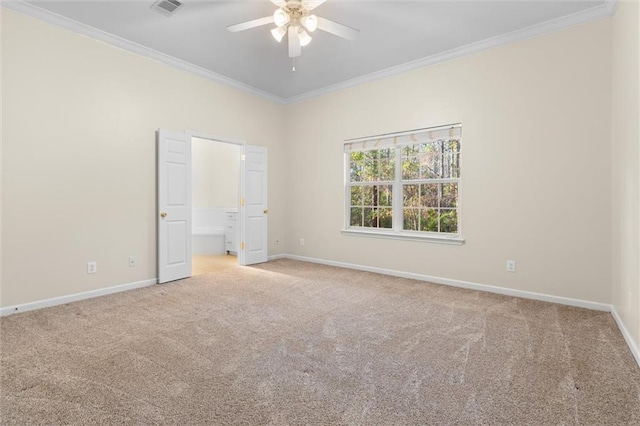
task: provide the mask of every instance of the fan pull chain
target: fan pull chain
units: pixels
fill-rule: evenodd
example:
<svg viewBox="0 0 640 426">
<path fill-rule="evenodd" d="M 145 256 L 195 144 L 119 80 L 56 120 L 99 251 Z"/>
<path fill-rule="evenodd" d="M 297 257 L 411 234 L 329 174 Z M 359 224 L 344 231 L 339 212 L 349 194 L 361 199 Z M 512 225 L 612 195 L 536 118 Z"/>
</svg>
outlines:
<svg viewBox="0 0 640 426">
<path fill-rule="evenodd" d="M 295 63 L 295 57 L 293 57 L 292 60 L 293 65 L 292 68 L 292 73 L 295 73 L 296 72 Z"/>
</svg>

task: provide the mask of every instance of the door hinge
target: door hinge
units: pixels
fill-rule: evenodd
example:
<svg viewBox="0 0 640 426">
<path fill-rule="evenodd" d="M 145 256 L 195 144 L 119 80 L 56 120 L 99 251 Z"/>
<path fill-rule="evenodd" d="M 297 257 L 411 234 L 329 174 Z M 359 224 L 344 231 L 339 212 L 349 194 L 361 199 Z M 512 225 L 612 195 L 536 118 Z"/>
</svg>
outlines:
<svg viewBox="0 0 640 426">
<path fill-rule="evenodd" d="M 245 204 L 245 199 L 243 198 L 241 198 L 241 206 L 244 206 Z"/>
<path fill-rule="evenodd" d="M 244 250 L 245 246 L 245 243 L 243 242 L 242 241 L 240 245 L 242 250 Z"/>
</svg>

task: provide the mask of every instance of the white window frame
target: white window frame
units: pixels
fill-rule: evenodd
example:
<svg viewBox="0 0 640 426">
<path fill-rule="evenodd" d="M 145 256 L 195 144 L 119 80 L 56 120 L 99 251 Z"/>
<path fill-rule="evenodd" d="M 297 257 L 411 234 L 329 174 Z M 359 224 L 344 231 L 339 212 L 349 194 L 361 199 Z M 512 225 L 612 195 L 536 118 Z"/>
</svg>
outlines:
<svg viewBox="0 0 640 426">
<path fill-rule="evenodd" d="M 403 143 L 395 146 L 395 179 L 392 181 L 350 182 L 350 152 L 344 151 L 343 161 L 344 167 L 344 225 L 341 233 L 346 235 L 430 242 L 461 245 L 465 241 L 462 235 L 462 184 L 462 178 L 447 178 L 425 179 L 406 181 L 402 179 L 402 174 L 397 172 L 402 171 L 402 148 L 413 143 Z M 448 233 L 421 231 L 409 231 L 403 229 L 403 184 L 440 184 L 443 183 L 458 183 L 457 216 L 457 233 Z M 366 185 L 392 185 L 393 195 L 392 207 L 393 215 L 393 224 L 391 229 L 379 228 L 354 227 L 350 225 L 351 186 L 364 186 Z M 372 141 L 382 138 L 393 138 L 427 132 L 455 128 L 462 128 L 461 124 L 434 127 L 415 130 L 348 140 L 344 141 L 345 145 L 361 142 Z M 463 142 L 460 134 L 460 157 L 462 158 Z"/>
</svg>

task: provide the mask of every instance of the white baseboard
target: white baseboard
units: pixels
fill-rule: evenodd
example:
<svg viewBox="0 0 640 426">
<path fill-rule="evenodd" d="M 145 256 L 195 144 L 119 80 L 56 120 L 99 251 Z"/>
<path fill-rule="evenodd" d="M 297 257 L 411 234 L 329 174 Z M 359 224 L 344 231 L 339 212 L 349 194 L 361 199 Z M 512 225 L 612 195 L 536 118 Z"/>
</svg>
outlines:
<svg viewBox="0 0 640 426">
<path fill-rule="evenodd" d="M 608 312 L 611 311 L 611 305 L 607 304 L 544 294 L 527 291 L 506 288 L 477 283 L 408 272 L 354 264 L 321 259 L 288 254 L 282 254 L 277 258 L 285 258 L 352 269 L 417 280 L 463 288 L 488 292 L 506 295 L 567 305 Z"/>
<path fill-rule="evenodd" d="M 157 278 L 147 280 L 129 283 L 110 287 L 73 294 L 16 305 L 0 308 L 0 316 L 4 316 L 16 313 L 24 312 L 64 304 L 72 302 L 96 297 L 149 286 L 157 283 Z"/>
<path fill-rule="evenodd" d="M 276 260 L 284 258 L 288 258 L 289 256 L 290 255 L 282 254 L 278 254 L 276 255 L 268 256 L 268 261 Z"/>
<path fill-rule="evenodd" d="M 614 304 L 611 307 L 611 313 L 615 320 L 622 334 L 630 349 L 632 354 L 637 362 L 638 366 L 640 366 L 640 352 L 636 344 L 633 340 L 630 334 L 616 310 Z"/>
</svg>

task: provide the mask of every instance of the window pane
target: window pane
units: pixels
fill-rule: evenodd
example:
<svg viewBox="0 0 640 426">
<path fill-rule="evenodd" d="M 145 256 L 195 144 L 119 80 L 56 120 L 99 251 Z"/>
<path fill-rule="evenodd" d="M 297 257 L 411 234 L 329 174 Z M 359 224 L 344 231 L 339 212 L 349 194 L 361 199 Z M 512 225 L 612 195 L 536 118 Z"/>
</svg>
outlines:
<svg viewBox="0 0 640 426">
<path fill-rule="evenodd" d="M 353 182 L 358 182 L 363 180 L 364 168 L 363 163 L 359 162 L 351 162 L 350 165 L 350 181 Z"/>
<path fill-rule="evenodd" d="M 380 228 L 384 228 L 391 229 L 392 227 L 393 220 L 392 219 L 392 208 L 381 208 L 378 210 L 379 222 L 379 226 Z"/>
<path fill-rule="evenodd" d="M 405 208 L 403 213 L 403 230 L 413 230 L 417 232 L 419 223 L 419 209 Z"/>
<path fill-rule="evenodd" d="M 403 207 L 419 207 L 419 185 L 403 185 Z"/>
<path fill-rule="evenodd" d="M 420 209 L 420 230 L 423 231 L 434 232 L 438 232 L 438 220 L 437 209 Z"/>
<path fill-rule="evenodd" d="M 372 194 L 373 198 L 371 206 L 377 207 L 379 205 L 380 199 L 380 186 L 373 186 L 372 189 Z"/>
<path fill-rule="evenodd" d="M 420 178 L 425 179 L 437 178 L 440 176 L 441 168 L 440 166 L 441 160 L 440 140 L 426 145 L 420 158 Z"/>
<path fill-rule="evenodd" d="M 364 169 L 364 152 L 352 152 L 350 155 L 350 181 L 355 182 L 362 181 L 363 177 Z"/>
<path fill-rule="evenodd" d="M 442 177 L 447 178 L 455 178 L 460 177 L 459 165 L 460 149 L 460 145 L 458 140 L 450 140 L 444 141 L 443 148 L 443 168 Z"/>
<path fill-rule="evenodd" d="M 438 207 L 438 190 L 439 184 L 422 184 L 421 187 L 420 201 L 420 205 L 424 207 Z"/>
<path fill-rule="evenodd" d="M 455 141 L 450 141 L 451 145 L 452 153 L 452 168 L 451 177 L 459 178 L 461 176 L 460 171 L 460 140 L 453 140 Z"/>
<path fill-rule="evenodd" d="M 362 191 L 362 187 L 358 186 L 352 186 L 351 189 L 351 206 L 362 206 L 362 198 L 363 196 Z"/>
<path fill-rule="evenodd" d="M 392 207 L 392 185 L 382 185 L 378 187 L 379 189 L 379 200 L 378 205 L 381 206 Z"/>
<path fill-rule="evenodd" d="M 362 209 L 360 208 L 351 208 L 350 211 L 350 226 L 362 226 L 362 222 L 363 218 L 362 213 Z"/>
<path fill-rule="evenodd" d="M 387 162 L 386 158 L 388 155 L 387 148 L 382 150 L 375 150 L 370 152 L 372 153 L 373 165 L 372 174 L 373 178 L 372 180 L 376 181 L 381 179 L 382 169 L 383 164 Z"/>
<path fill-rule="evenodd" d="M 404 180 L 421 179 L 432 179 L 441 177 L 443 160 L 442 155 L 442 149 L 443 141 L 436 141 L 434 142 L 412 145 L 403 148 L 403 173 L 402 177 Z"/>
<path fill-rule="evenodd" d="M 374 150 L 352 153 L 350 160 L 351 182 L 357 182 L 361 181 L 370 182 L 381 180 L 395 180 L 395 148 L 388 149 Z"/>
<path fill-rule="evenodd" d="M 363 226 L 366 227 L 370 227 L 374 226 L 374 221 L 377 215 L 373 208 L 368 207 L 370 208 L 364 208 L 363 211 L 364 218 L 363 219 Z"/>
<path fill-rule="evenodd" d="M 402 154 L 404 158 L 414 156 L 418 153 L 417 152 L 416 147 L 413 145 L 409 145 L 402 148 Z"/>
<path fill-rule="evenodd" d="M 377 160 L 367 159 L 364 166 L 363 179 L 365 181 L 374 181 L 378 180 L 378 164 Z"/>
<path fill-rule="evenodd" d="M 373 206 L 373 186 L 364 186 L 362 187 L 363 191 L 363 198 L 362 205 L 365 206 Z"/>
<path fill-rule="evenodd" d="M 431 154 L 420 157 L 420 178 L 425 179 L 433 179 L 439 177 L 440 170 L 440 166 L 439 164 L 440 160 L 438 156 Z"/>
<path fill-rule="evenodd" d="M 385 150 L 384 156 L 380 160 L 379 170 L 380 168 L 380 180 L 395 180 L 395 151 Z"/>
<path fill-rule="evenodd" d="M 420 174 L 420 165 L 418 157 L 409 157 L 403 158 L 402 167 L 402 179 L 407 180 L 418 179 Z"/>
<path fill-rule="evenodd" d="M 440 214 L 440 232 L 453 233 L 458 232 L 458 225 L 457 210 L 451 209 L 441 209 Z"/>
<path fill-rule="evenodd" d="M 457 207 L 458 195 L 458 183 L 449 183 L 447 184 L 442 184 L 441 188 L 441 192 L 440 207 L 444 207 L 448 208 Z"/>
</svg>

